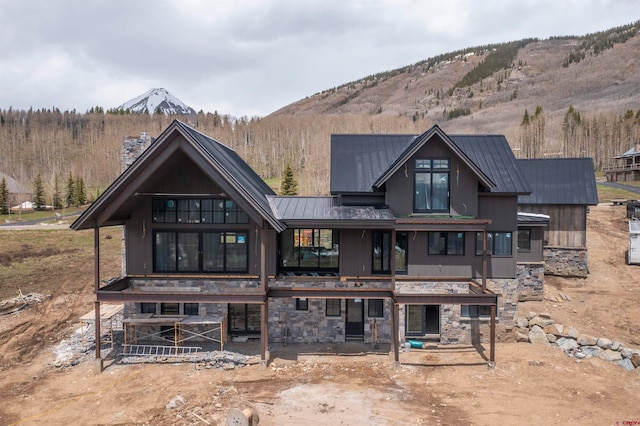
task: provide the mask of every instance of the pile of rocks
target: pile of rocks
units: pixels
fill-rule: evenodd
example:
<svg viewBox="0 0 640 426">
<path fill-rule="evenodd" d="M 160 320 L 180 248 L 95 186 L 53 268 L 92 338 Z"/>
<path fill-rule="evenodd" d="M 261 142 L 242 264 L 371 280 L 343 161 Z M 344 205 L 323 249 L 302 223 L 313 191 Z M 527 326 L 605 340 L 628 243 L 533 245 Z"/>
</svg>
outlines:
<svg viewBox="0 0 640 426">
<path fill-rule="evenodd" d="M 615 362 L 628 371 L 633 371 L 640 368 L 640 350 L 628 348 L 622 343 L 602 337 L 598 338 L 590 335 L 578 332 L 574 327 L 557 324 L 548 313 L 541 313 L 529 312 L 525 318 L 517 318 L 516 323 L 515 337 L 517 342 L 527 342 L 558 347 L 571 357 L 575 357 L 579 361 L 593 357 L 597 357 L 610 362 Z"/>
</svg>

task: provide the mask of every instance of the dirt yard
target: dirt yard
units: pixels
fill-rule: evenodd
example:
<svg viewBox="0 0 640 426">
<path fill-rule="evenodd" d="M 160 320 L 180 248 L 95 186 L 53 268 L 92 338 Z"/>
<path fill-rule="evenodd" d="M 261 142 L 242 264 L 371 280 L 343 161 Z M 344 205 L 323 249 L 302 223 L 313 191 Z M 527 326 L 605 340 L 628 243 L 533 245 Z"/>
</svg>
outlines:
<svg viewBox="0 0 640 426">
<path fill-rule="evenodd" d="M 356 345 L 344 348 L 328 345 L 276 345 L 271 347 L 272 360 L 266 369 L 261 369 L 256 358 L 246 367 L 227 370 L 208 367 L 207 363 L 109 364 L 102 374 L 96 374 L 91 352 L 70 367 L 54 367 L 54 347 L 78 328 L 77 318 L 93 308 L 91 251 L 72 252 L 63 243 L 50 254 L 72 272 L 59 276 L 29 271 L 23 283 L 0 281 L 4 299 L 20 290 L 51 295 L 19 312 L 0 316 L 0 425 L 99 425 L 165 425 L 226 424 L 228 409 L 252 407 L 260 416 L 260 425 L 479 425 L 546 424 L 607 425 L 640 424 L 640 375 L 596 358 L 579 361 L 554 348 L 523 343 L 499 342 L 496 349 L 496 369 L 489 369 L 482 355 L 489 349 L 454 346 L 401 353 L 402 368 L 395 370 L 386 349 L 366 351 Z M 619 341 L 630 347 L 640 348 L 640 266 L 627 266 L 624 261 L 629 238 L 624 207 L 606 205 L 590 208 L 588 237 L 590 276 L 586 279 L 546 278 L 546 301 L 522 303 L 520 312 L 547 312 L 558 322 L 593 335 Z M 107 262 L 105 276 L 118 275 L 118 233 L 105 235 L 103 260 Z M 3 240 L 36 238 L 31 231 L 0 231 Z M 555 301 L 561 292 L 572 300 Z M 62 241 L 69 231 L 58 231 Z M 23 243 L 35 250 L 36 243 Z"/>
</svg>

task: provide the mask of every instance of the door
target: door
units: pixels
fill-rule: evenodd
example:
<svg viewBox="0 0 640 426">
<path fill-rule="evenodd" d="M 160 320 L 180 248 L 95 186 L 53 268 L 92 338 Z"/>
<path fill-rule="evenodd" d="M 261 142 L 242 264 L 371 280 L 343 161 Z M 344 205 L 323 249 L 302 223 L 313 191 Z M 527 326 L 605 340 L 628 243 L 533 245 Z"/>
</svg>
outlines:
<svg viewBox="0 0 640 426">
<path fill-rule="evenodd" d="M 406 308 L 405 335 L 410 336 L 440 335 L 440 305 L 407 305 Z"/>
<path fill-rule="evenodd" d="M 229 304 L 228 311 L 229 335 L 236 335 L 259 334 L 261 330 L 261 305 L 255 304 Z"/>
<path fill-rule="evenodd" d="M 351 337 L 364 338 L 364 303 L 363 299 L 346 299 L 346 304 L 345 337 Z"/>
</svg>

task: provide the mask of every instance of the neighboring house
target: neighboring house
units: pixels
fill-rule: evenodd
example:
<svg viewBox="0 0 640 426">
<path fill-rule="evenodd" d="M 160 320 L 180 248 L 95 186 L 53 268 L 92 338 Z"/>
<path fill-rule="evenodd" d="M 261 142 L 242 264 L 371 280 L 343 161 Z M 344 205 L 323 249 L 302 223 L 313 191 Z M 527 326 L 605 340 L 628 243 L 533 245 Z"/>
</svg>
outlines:
<svg viewBox="0 0 640 426">
<path fill-rule="evenodd" d="M 14 211 L 18 211 L 23 202 L 31 201 L 32 194 L 12 177 L 4 173 L 0 172 L 0 182 L 4 179 L 6 183 L 8 191 L 8 206 L 11 208 L 17 205 L 17 209 Z M 11 211 L 14 212 L 13 208 Z"/>
<path fill-rule="evenodd" d="M 560 158 L 556 159 L 519 159 L 517 163 L 531 186 L 531 194 L 519 195 L 518 202 L 520 211 L 550 216 L 548 226 L 544 231 L 543 243 L 545 274 L 583 277 L 588 274 L 587 225 L 588 206 L 597 205 L 598 201 L 593 162 L 591 158 Z"/>
<path fill-rule="evenodd" d="M 615 164 L 613 166 L 603 169 L 604 172 L 608 181 L 611 182 L 640 181 L 640 144 L 636 144 L 636 145 L 621 155 L 614 157 Z"/>
<path fill-rule="evenodd" d="M 490 343 L 489 360 L 494 361 L 496 330 L 513 326 L 517 311 L 518 295 L 517 265 L 518 197 L 532 192 L 504 136 L 446 135 L 437 125 L 420 135 L 333 135 L 331 142 L 331 197 L 278 197 L 234 151 L 175 119 L 104 192 L 71 226 L 74 230 L 93 229 L 95 241 L 96 332 L 99 336 L 100 302 L 125 303 L 125 323 L 150 329 L 149 335 L 181 344 L 184 332 L 203 337 L 203 328 L 233 335 L 260 337 L 263 366 L 268 359 L 268 342 L 343 342 L 351 339 L 391 343 L 395 361 L 399 361 L 399 342 L 408 339 L 431 339 L 443 343 Z M 99 267 L 101 227 L 124 225 L 124 275 L 102 286 Z"/>
</svg>

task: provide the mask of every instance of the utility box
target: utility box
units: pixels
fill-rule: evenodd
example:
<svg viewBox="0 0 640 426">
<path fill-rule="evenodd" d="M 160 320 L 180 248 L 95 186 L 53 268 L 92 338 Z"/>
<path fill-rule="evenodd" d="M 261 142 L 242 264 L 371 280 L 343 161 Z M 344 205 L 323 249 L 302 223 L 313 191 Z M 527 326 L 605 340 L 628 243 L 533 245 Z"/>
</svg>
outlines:
<svg viewBox="0 0 640 426">
<path fill-rule="evenodd" d="M 629 247 L 627 255 L 627 264 L 640 264 L 640 220 L 629 220 Z"/>
</svg>

